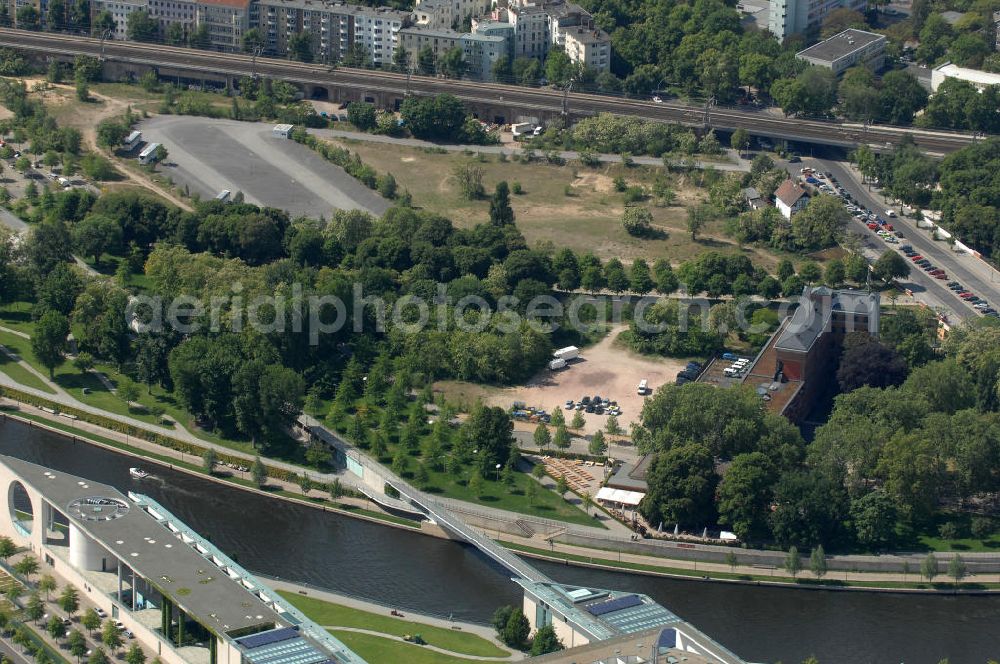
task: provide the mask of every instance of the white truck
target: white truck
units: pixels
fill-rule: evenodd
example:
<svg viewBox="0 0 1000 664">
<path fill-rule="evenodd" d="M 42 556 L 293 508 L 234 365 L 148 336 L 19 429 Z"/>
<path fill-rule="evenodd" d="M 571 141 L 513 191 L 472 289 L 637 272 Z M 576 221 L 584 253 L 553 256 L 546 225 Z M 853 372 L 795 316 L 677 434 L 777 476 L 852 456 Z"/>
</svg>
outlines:
<svg viewBox="0 0 1000 664">
<path fill-rule="evenodd" d="M 548 367 L 549 369 L 554 371 L 562 369 L 566 367 L 567 363 L 565 359 L 558 358 L 560 359 L 555 359 L 549 362 Z"/>
<path fill-rule="evenodd" d="M 577 358 L 579 355 L 579 349 L 575 346 L 568 346 L 554 351 L 553 356 L 556 360 L 562 360 L 566 361 Z"/>
<path fill-rule="evenodd" d="M 516 123 L 511 125 L 512 134 L 515 139 L 518 139 L 524 136 L 538 135 L 535 132 L 536 128 L 536 124 L 532 122 L 522 122 L 520 123 Z"/>
</svg>

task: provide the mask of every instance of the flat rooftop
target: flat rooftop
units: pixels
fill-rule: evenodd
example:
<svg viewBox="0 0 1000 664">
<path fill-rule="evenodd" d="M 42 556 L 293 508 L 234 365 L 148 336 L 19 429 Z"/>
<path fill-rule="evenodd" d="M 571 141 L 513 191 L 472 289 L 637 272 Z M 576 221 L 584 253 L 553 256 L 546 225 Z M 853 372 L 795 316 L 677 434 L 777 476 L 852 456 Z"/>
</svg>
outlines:
<svg viewBox="0 0 1000 664">
<path fill-rule="evenodd" d="M 883 35 L 855 29 L 848 29 L 797 53 L 798 57 L 826 62 L 833 62 L 853 53 L 864 49 L 876 42 L 886 40 Z"/>
<path fill-rule="evenodd" d="M 16 473 L 24 484 L 30 485 L 79 528 L 166 595 L 189 615 L 219 634 L 255 627 L 263 628 L 288 624 L 278 614 L 240 584 L 231 578 L 114 487 L 50 469 L 8 456 L 0 456 L 0 462 Z"/>
<path fill-rule="evenodd" d="M 962 67 L 949 63 L 947 63 L 934 69 L 945 77 L 954 78 L 967 81 L 980 85 L 1000 85 L 1000 74 L 967 68 Z"/>
</svg>

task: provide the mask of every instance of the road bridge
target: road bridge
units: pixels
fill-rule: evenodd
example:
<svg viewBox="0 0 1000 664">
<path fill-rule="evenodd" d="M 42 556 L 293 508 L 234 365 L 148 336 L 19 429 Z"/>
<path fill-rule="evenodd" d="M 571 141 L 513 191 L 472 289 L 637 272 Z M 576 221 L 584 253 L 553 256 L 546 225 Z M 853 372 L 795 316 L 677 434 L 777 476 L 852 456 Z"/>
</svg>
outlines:
<svg viewBox="0 0 1000 664">
<path fill-rule="evenodd" d="M 650 101 L 546 89 L 408 75 L 380 71 L 330 67 L 322 65 L 133 42 L 103 41 L 87 37 L 24 31 L 6 28 L 0 29 L 0 44 L 38 56 L 71 59 L 79 54 L 101 57 L 109 64 L 135 74 L 155 68 L 161 76 L 220 82 L 231 87 L 239 77 L 255 75 L 271 79 L 279 79 L 302 85 L 308 95 L 338 101 L 367 100 L 385 107 L 396 107 L 406 96 L 451 93 L 466 102 L 484 120 L 508 122 L 527 116 L 546 118 L 560 116 L 583 117 L 605 112 L 695 127 L 731 131 L 742 128 L 758 136 L 851 148 L 866 143 L 876 150 L 888 150 L 908 136 L 924 151 L 941 156 L 975 142 L 976 135 L 948 131 L 784 117 L 766 109 L 715 106 L 674 100 L 657 103 Z"/>
</svg>

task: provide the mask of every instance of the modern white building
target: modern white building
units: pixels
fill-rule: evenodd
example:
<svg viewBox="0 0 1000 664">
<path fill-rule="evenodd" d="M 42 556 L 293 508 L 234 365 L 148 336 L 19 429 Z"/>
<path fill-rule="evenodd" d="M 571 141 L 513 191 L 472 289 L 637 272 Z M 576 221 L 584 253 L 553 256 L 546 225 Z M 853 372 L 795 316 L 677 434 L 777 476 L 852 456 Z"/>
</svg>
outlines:
<svg viewBox="0 0 1000 664">
<path fill-rule="evenodd" d="M 931 81 L 932 90 L 936 92 L 939 87 L 946 79 L 953 78 L 969 82 L 981 90 L 987 86 L 1000 85 L 1000 74 L 960 67 L 950 63 L 946 63 L 932 70 Z"/>
<path fill-rule="evenodd" d="M 852 67 L 862 65 L 877 73 L 883 68 L 885 59 L 886 36 L 856 29 L 848 29 L 797 53 L 796 57 L 813 65 L 828 68 L 838 75 Z"/>
<path fill-rule="evenodd" d="M 771 0 L 768 18 L 768 30 L 782 41 L 793 35 L 802 33 L 811 28 L 818 27 L 829 13 L 837 9 L 845 8 L 864 13 L 867 7 L 867 0 Z"/>
<path fill-rule="evenodd" d="M 166 664 L 364 664 L 364 660 L 318 625 L 313 622 L 152 499 L 136 494 L 123 495 L 116 488 L 7 456 L 0 456 L 0 488 L 6 493 L 8 510 L 0 510 L 0 531 L 38 558 L 42 568 L 76 587 L 83 598 L 123 624 L 146 649 Z"/>
</svg>

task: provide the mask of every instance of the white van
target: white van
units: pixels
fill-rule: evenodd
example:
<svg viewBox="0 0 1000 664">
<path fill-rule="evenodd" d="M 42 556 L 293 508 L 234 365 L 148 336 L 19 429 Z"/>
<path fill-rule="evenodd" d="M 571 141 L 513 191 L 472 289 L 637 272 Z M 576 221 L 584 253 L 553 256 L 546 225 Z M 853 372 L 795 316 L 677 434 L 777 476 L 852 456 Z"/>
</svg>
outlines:
<svg viewBox="0 0 1000 664">
<path fill-rule="evenodd" d="M 734 377 L 738 375 L 738 371 L 734 368 L 732 367 L 728 367 L 724 369 L 724 375 L 727 377 Z"/>
<path fill-rule="evenodd" d="M 648 389 L 648 384 L 647 379 L 643 379 L 638 383 L 637 391 L 638 395 L 643 396 L 645 395 Z"/>
</svg>

